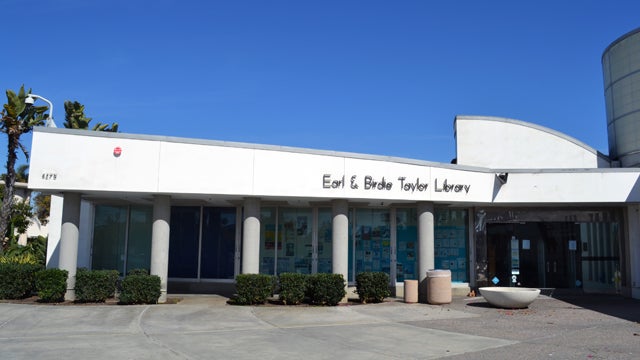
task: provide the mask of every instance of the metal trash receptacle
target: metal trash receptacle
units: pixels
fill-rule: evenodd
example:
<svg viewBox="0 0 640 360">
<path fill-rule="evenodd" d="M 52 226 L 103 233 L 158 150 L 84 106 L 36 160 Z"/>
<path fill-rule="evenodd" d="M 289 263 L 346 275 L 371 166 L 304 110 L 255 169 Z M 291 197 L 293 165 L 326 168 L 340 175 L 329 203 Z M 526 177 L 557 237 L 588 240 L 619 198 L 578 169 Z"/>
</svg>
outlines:
<svg viewBox="0 0 640 360">
<path fill-rule="evenodd" d="M 404 299 L 405 303 L 417 303 L 418 301 L 418 280 L 405 280 L 404 283 Z"/>
<path fill-rule="evenodd" d="M 427 270 L 427 303 L 435 305 L 452 303 L 451 274 L 450 270 L 438 270 Z"/>
</svg>

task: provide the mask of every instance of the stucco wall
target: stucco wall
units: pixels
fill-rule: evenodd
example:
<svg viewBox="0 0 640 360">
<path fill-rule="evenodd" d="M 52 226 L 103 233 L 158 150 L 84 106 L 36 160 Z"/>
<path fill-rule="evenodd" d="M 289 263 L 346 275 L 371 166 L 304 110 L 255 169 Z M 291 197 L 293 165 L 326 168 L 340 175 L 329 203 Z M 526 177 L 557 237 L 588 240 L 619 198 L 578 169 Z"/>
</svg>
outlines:
<svg viewBox="0 0 640 360">
<path fill-rule="evenodd" d="M 463 165 L 470 165 L 498 169 L 551 169 L 555 168 L 572 169 L 608 167 L 608 163 L 602 154 L 575 139 L 547 128 L 516 120 L 492 117 L 470 116 L 458 116 L 455 121 L 457 150 L 457 163 Z"/>
</svg>

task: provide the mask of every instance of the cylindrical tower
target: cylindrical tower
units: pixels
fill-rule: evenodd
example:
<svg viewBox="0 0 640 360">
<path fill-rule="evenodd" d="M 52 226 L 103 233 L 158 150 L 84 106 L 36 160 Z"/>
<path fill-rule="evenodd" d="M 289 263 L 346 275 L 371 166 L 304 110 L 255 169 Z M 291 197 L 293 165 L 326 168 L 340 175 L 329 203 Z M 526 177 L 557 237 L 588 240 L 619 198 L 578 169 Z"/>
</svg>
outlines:
<svg viewBox="0 0 640 360">
<path fill-rule="evenodd" d="M 622 167 L 640 167 L 640 27 L 622 36 L 610 44 L 605 50 L 602 57 L 607 118 L 607 123 L 609 150 L 609 155 L 612 160 L 619 161 Z"/>
</svg>

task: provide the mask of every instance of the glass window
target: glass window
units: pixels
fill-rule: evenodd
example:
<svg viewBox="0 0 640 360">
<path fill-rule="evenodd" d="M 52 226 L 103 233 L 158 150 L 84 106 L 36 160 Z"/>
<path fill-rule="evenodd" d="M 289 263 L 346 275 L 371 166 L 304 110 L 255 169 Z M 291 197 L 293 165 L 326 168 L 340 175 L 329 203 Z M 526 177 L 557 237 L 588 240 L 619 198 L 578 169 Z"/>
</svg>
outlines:
<svg viewBox="0 0 640 360">
<path fill-rule="evenodd" d="M 152 207 L 144 206 L 133 206 L 130 208 L 129 223 L 129 229 L 127 243 L 127 272 L 133 269 L 143 269 L 150 270 L 151 248 L 153 213 Z"/>
<path fill-rule="evenodd" d="M 281 208 L 279 212 L 279 232 L 281 232 L 280 239 L 282 246 L 278 246 L 278 273 L 291 272 L 307 274 L 311 274 L 312 258 L 312 213 L 311 209 Z"/>
<path fill-rule="evenodd" d="M 468 232 L 467 209 L 435 209 L 435 237 L 434 241 L 435 261 L 435 267 L 439 269 L 449 269 L 451 272 L 451 279 L 455 282 L 468 282 Z"/>
<path fill-rule="evenodd" d="M 234 275 L 235 243 L 236 231 L 236 212 L 235 208 L 218 208 L 204 207 L 203 212 L 202 241 L 201 272 L 201 278 L 233 279 Z"/>
<path fill-rule="evenodd" d="M 98 270 L 102 269 L 111 270 L 117 270 L 122 273 L 124 267 L 127 221 L 127 206 L 111 206 L 97 205 L 95 209 L 94 232 L 92 252 L 92 268 Z"/>
<path fill-rule="evenodd" d="M 388 209 L 356 209 L 355 257 L 355 274 L 367 271 L 378 271 L 390 274 L 390 215 Z"/>
<path fill-rule="evenodd" d="M 200 207 L 171 207 L 170 235 L 169 258 L 169 266 L 168 273 L 169 277 L 186 278 L 198 278 L 198 272 L 199 235 L 200 231 Z"/>
<path fill-rule="evenodd" d="M 332 210 L 328 208 L 322 208 L 318 210 L 318 235 L 317 256 L 318 260 L 317 271 L 319 273 L 332 273 L 332 235 L 333 231 L 332 228 Z"/>
<path fill-rule="evenodd" d="M 396 275 L 396 281 L 401 282 L 410 279 L 418 279 L 418 273 L 417 248 L 418 244 L 417 223 L 417 211 L 415 208 L 405 209 L 399 208 L 396 212 L 397 223 L 396 228 L 397 254 Z"/>
<path fill-rule="evenodd" d="M 280 208 L 269 207 L 261 209 L 261 224 L 260 273 L 267 274 L 277 274 L 285 272 L 311 273 L 312 265 L 312 209 Z"/>
<path fill-rule="evenodd" d="M 273 275 L 275 270 L 276 252 L 276 246 L 278 246 L 278 250 L 281 250 L 282 243 L 275 240 L 278 233 L 276 230 L 277 223 L 276 208 L 272 207 L 266 207 L 261 209 L 260 226 L 261 226 L 260 237 L 261 248 L 260 249 L 260 273 Z"/>
<path fill-rule="evenodd" d="M 622 276 L 623 272 L 620 261 L 620 237 L 619 224 L 616 222 L 601 222 L 599 223 L 580 223 L 580 243 L 576 245 L 576 249 L 581 260 L 582 282 L 585 290 L 591 292 L 600 292 L 615 291 L 619 292 L 622 284 Z"/>
</svg>

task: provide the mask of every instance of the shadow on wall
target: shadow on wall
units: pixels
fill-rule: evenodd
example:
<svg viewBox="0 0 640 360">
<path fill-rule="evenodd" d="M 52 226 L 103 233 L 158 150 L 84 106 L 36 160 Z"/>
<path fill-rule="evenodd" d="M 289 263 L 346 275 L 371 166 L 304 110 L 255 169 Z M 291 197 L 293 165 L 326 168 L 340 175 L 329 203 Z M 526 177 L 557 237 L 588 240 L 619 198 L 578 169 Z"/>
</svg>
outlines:
<svg viewBox="0 0 640 360">
<path fill-rule="evenodd" d="M 49 268 L 58 268 L 59 264 L 59 242 L 58 242 L 52 252 L 47 262 L 46 267 Z M 52 244 L 48 244 L 49 247 Z M 49 251 L 46 252 L 49 254 Z"/>
<path fill-rule="evenodd" d="M 627 197 L 627 202 L 636 202 L 640 201 L 640 177 L 638 177 L 635 182 Z"/>
</svg>

